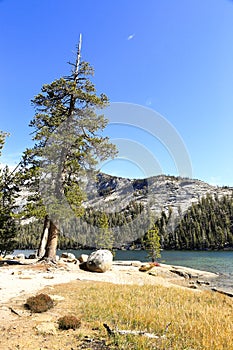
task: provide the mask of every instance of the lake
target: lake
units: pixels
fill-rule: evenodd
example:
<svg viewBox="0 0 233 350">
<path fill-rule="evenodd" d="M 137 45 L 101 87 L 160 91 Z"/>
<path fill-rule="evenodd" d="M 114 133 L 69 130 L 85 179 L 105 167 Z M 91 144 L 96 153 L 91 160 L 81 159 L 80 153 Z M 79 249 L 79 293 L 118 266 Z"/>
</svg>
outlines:
<svg viewBox="0 0 233 350">
<path fill-rule="evenodd" d="M 233 292 L 233 251 L 183 251 L 163 250 L 161 253 L 161 258 L 158 260 L 162 263 L 165 263 L 171 265 L 178 265 L 217 273 L 220 275 L 214 283 L 214 286 L 221 289 Z M 132 260 L 149 261 L 146 251 L 120 251 L 116 251 L 115 260 Z M 92 252 L 89 250 L 69 250 L 65 252 L 71 252 L 77 257 L 81 254 L 89 254 Z M 13 254 L 23 253 L 27 256 L 32 253 L 34 253 L 34 250 L 27 250 L 21 251 L 17 250 Z M 63 250 L 58 250 L 58 255 L 62 254 Z"/>
</svg>

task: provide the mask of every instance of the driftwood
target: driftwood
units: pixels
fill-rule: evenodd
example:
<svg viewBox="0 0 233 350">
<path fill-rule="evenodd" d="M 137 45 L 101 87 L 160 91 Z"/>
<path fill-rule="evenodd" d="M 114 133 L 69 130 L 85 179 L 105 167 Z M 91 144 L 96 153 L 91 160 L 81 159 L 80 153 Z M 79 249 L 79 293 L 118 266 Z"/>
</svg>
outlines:
<svg viewBox="0 0 233 350">
<path fill-rule="evenodd" d="M 159 336 L 153 333 L 149 333 L 145 331 L 127 330 L 112 329 L 106 324 L 104 323 L 103 325 L 107 331 L 110 336 L 118 334 L 123 335 L 128 335 L 126 334 L 134 335 L 138 335 L 145 336 L 149 338 L 158 339 L 165 338 L 167 330 L 171 323 L 168 323 L 164 331 L 163 335 Z"/>
<path fill-rule="evenodd" d="M 22 316 L 15 310 L 11 307 L 9 307 L 9 310 L 16 315 L 20 317 Z"/>
</svg>

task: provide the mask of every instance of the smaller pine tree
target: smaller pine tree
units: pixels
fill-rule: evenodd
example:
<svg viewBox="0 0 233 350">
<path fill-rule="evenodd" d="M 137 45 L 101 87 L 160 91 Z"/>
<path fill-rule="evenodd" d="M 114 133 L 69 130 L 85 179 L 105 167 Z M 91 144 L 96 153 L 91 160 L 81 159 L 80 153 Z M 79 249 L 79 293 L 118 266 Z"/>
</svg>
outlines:
<svg viewBox="0 0 233 350">
<path fill-rule="evenodd" d="M 100 229 L 100 231 L 97 237 L 96 238 L 96 244 L 95 244 L 97 249 L 108 249 L 112 251 L 114 239 L 112 230 L 109 227 L 108 218 L 106 214 L 107 213 L 102 213 L 99 218 L 98 223 L 98 225 Z"/>
<path fill-rule="evenodd" d="M 157 225 L 155 223 L 152 228 L 149 230 L 148 231 L 144 237 L 143 242 L 144 248 L 148 251 L 148 255 L 151 259 L 152 262 L 155 262 L 156 258 L 160 258 L 161 257 L 160 250 L 161 247 L 160 242 L 159 230 Z"/>
<path fill-rule="evenodd" d="M 4 256 L 9 253 L 10 253 L 15 249 L 16 245 L 17 225 L 14 216 L 14 212 L 16 208 L 15 203 L 15 198 L 17 195 L 17 187 L 14 183 L 14 179 L 12 179 L 11 175 L 7 166 L 2 170 L 0 170 L 0 255 Z"/>
</svg>

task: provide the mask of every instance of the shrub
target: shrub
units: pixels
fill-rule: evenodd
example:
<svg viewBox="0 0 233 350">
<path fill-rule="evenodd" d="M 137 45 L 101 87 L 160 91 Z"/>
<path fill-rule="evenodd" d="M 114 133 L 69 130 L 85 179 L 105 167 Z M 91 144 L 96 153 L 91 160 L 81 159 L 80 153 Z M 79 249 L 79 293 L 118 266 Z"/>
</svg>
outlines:
<svg viewBox="0 0 233 350">
<path fill-rule="evenodd" d="M 74 316 L 70 315 L 66 315 L 58 319 L 59 329 L 65 330 L 72 329 L 74 330 L 80 327 L 81 326 L 81 322 L 80 319 L 79 319 Z"/>
<path fill-rule="evenodd" d="M 54 303 L 52 299 L 49 295 L 41 293 L 33 297 L 28 298 L 25 305 L 33 312 L 36 313 L 41 313 L 46 311 L 54 306 Z"/>
</svg>

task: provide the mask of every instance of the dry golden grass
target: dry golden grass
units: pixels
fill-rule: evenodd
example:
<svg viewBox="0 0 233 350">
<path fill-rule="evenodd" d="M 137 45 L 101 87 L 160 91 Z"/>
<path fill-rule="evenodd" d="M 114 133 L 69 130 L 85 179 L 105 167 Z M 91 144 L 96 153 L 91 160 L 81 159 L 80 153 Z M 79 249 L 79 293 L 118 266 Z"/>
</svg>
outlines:
<svg viewBox="0 0 233 350">
<path fill-rule="evenodd" d="M 53 350 L 90 349 L 125 349 L 144 350 L 148 349 L 169 350 L 233 350 L 232 338 L 233 324 L 233 302 L 231 298 L 213 292 L 197 292 L 173 287 L 167 288 L 159 286 L 137 286 L 115 285 L 109 283 L 85 282 L 76 281 L 71 283 L 46 288 L 42 291 L 52 295 L 62 296 L 66 299 L 57 302 L 54 308 L 41 315 L 31 315 L 27 312 L 20 317 L 14 316 L 10 323 L 1 325 L 1 349 L 40 350 L 49 349 Z M 58 318 L 68 314 L 73 315 L 81 319 L 81 327 L 76 330 L 61 331 L 56 325 L 56 334 L 44 334 L 38 333 L 36 326 L 44 322 L 57 323 Z M 149 339 L 143 336 L 136 336 L 132 335 L 124 336 L 108 337 L 102 323 L 106 323 L 112 328 L 136 330 L 144 330 L 155 334 L 162 335 L 166 325 L 171 322 L 164 339 Z M 10 306 L 19 311 L 23 310 L 23 300 L 12 301 Z M 92 342 L 85 341 L 85 336 L 97 340 Z"/>
</svg>

